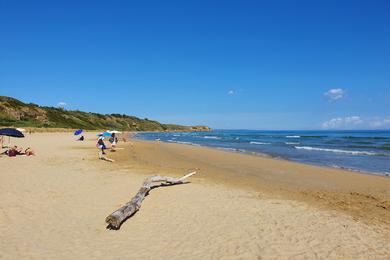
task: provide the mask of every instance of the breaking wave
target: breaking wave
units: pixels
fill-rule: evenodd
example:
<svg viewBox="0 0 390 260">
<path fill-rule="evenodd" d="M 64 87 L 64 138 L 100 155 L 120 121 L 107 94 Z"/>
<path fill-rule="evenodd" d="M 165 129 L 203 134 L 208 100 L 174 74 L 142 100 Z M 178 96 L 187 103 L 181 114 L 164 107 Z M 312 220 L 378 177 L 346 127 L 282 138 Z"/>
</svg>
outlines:
<svg viewBox="0 0 390 260">
<path fill-rule="evenodd" d="M 189 142 L 177 141 L 173 140 L 169 139 L 171 140 L 167 140 L 167 141 L 172 143 L 183 144 L 196 146 L 200 146 L 201 145 Z"/>
<path fill-rule="evenodd" d="M 259 142 L 251 141 L 250 144 L 261 145 L 267 145 L 271 143 L 269 143 Z"/>
<path fill-rule="evenodd" d="M 202 138 L 209 139 L 222 139 L 220 137 L 214 136 L 205 136 Z"/>
<path fill-rule="evenodd" d="M 378 156 L 390 156 L 390 154 L 377 153 L 373 152 L 365 151 L 354 151 L 348 150 L 334 149 L 322 148 L 306 146 L 295 146 L 296 149 L 302 150 L 317 151 L 330 152 L 337 153 L 341 153 L 355 155 L 359 155 Z"/>
</svg>

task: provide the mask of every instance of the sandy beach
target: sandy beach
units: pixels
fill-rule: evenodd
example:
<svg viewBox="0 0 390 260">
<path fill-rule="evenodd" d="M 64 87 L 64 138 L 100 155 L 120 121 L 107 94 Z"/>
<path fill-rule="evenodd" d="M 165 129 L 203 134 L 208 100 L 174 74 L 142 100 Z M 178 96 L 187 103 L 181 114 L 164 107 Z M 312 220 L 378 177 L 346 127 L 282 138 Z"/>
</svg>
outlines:
<svg viewBox="0 0 390 260">
<path fill-rule="evenodd" d="M 390 178 L 306 165 L 263 157 L 241 154 L 194 146 L 135 140 L 120 142 L 118 151 L 107 154 L 115 163 L 98 160 L 95 133 L 87 133 L 85 142 L 76 142 L 72 133 L 34 133 L 22 139 L 12 139 L 13 144 L 24 147 L 32 147 L 38 155 L 33 157 L 19 156 L 15 158 L 0 156 L 0 259 L 97 259 L 334 259 L 390 259 Z M 148 176 L 156 174 L 178 177 L 194 170 L 199 172 L 190 179 L 191 183 L 153 189 L 143 203 L 139 212 L 125 222 L 119 230 L 106 230 L 105 217 L 128 201 L 138 190 L 143 180 Z"/>
</svg>

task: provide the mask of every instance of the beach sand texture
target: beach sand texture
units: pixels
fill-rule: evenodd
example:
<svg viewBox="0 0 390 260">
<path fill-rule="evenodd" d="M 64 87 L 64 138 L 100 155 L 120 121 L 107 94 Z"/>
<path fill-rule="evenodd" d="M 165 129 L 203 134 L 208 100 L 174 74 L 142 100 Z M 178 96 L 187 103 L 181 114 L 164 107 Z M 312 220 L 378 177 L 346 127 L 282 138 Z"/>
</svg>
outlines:
<svg viewBox="0 0 390 260">
<path fill-rule="evenodd" d="M 13 143 L 24 147 L 31 146 L 38 155 L 33 157 L 0 158 L 0 259 L 26 258 L 31 259 L 221 259 L 343 259 L 390 259 L 390 243 L 389 206 L 390 178 L 358 174 L 337 170 L 302 165 L 279 160 L 225 152 L 204 148 L 144 141 L 132 141 L 119 144 L 123 149 L 107 155 L 117 161 L 113 163 L 98 160 L 94 133 L 86 133 L 86 142 L 75 142 L 76 138 L 69 133 L 38 133 L 29 135 L 22 139 L 12 139 Z M 191 183 L 154 189 L 143 203 L 140 211 L 122 225 L 121 230 L 106 230 L 105 217 L 129 200 L 138 190 L 144 178 L 155 173 L 176 177 L 193 170 L 197 170 L 198 174 L 190 179 Z"/>
</svg>

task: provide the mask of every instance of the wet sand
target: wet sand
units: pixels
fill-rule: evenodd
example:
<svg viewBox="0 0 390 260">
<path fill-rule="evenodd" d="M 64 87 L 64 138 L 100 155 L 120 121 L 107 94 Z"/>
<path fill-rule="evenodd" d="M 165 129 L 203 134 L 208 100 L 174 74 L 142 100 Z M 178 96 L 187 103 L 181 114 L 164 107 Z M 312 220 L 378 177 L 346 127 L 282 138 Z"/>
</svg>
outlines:
<svg viewBox="0 0 390 260">
<path fill-rule="evenodd" d="M 93 133 L 86 133 L 86 142 L 75 142 L 75 137 L 68 133 L 37 133 L 13 141 L 23 147 L 30 146 L 38 153 L 35 157 L 0 158 L 0 259 L 26 258 L 33 259 L 54 258 L 58 259 L 91 258 L 122 259 L 154 259 L 158 258 L 181 259 L 255 259 L 322 258 L 385 259 L 390 257 L 389 193 L 390 189 L 390 178 L 368 175 L 304 165 L 278 160 L 191 146 L 142 141 L 121 142 L 117 152 L 108 152 L 109 157 L 115 159 L 114 163 L 98 160 Z M 124 223 L 119 231 L 107 230 L 104 221 L 106 216 L 129 200 L 137 191 L 144 178 L 153 174 L 180 176 L 192 170 L 197 170 L 198 174 L 191 178 L 189 184 L 153 189 L 143 203 L 140 211 Z"/>
<path fill-rule="evenodd" d="M 390 227 L 390 177 L 358 173 L 349 171 L 308 165 L 266 157 L 223 151 L 211 148 L 151 141 L 132 140 L 131 145 L 127 145 L 126 152 L 121 152 L 113 157 L 118 159 L 118 163 L 123 167 L 127 167 L 148 173 L 161 172 L 179 174 L 186 171 L 198 170 L 197 178 L 217 184 L 223 184 L 240 189 L 257 191 L 269 196 L 278 198 L 302 200 L 315 206 L 341 210 L 359 219 L 372 224 L 386 224 L 385 227 Z"/>
</svg>

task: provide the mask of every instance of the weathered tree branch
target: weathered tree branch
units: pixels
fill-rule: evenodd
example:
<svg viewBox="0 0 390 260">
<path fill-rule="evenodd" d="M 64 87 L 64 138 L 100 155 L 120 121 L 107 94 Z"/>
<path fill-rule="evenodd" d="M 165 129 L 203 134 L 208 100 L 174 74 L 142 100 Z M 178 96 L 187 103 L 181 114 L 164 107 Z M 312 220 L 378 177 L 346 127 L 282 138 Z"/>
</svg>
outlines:
<svg viewBox="0 0 390 260">
<path fill-rule="evenodd" d="M 145 197 L 151 189 L 161 186 L 170 185 L 181 184 L 186 182 L 186 179 L 195 174 L 197 172 L 192 172 L 180 178 L 175 178 L 164 176 L 153 176 L 146 178 L 138 192 L 132 199 L 123 206 L 108 216 L 104 221 L 108 224 L 108 228 L 113 229 L 119 229 L 122 223 L 127 219 L 137 212 L 140 208 L 141 204 Z"/>
</svg>

